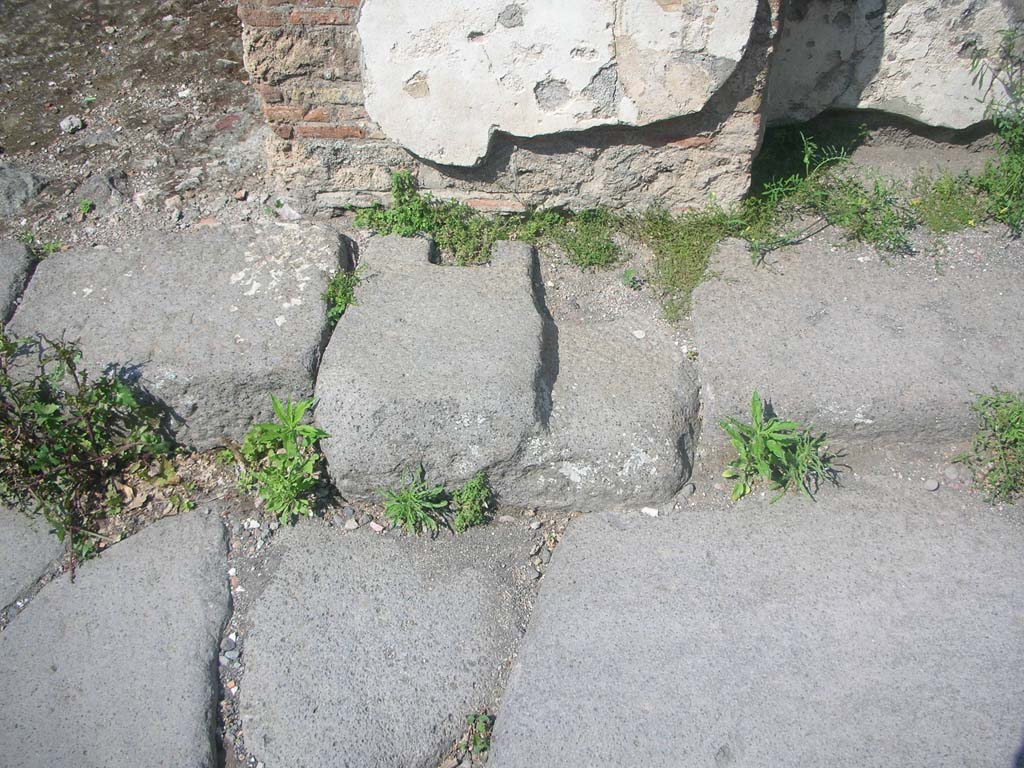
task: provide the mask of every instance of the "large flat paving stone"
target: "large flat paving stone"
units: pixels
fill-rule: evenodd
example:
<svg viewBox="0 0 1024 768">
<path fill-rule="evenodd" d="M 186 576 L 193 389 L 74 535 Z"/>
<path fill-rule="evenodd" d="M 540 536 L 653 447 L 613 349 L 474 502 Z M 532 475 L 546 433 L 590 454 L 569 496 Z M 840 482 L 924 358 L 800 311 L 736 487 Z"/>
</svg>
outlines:
<svg viewBox="0 0 1024 768">
<path fill-rule="evenodd" d="M 246 619 L 251 628 L 245 644 L 246 672 L 241 682 L 240 705 L 248 751 L 268 766 L 331 768 L 335 766 L 433 768 L 465 729 L 466 716 L 493 705 L 501 669 L 525 625 L 520 573 L 529 553 L 527 540 L 518 526 L 496 526 L 435 540 L 399 535 L 378 536 L 367 531 L 345 534 L 305 520 L 275 538 L 279 566 Z"/>
<path fill-rule="evenodd" d="M 345 254 L 338 234 L 313 225 L 275 224 L 208 229 L 182 234 L 146 234 L 115 249 L 102 248 L 61 254 L 41 262 L 11 323 L 12 332 L 79 341 L 86 365 L 100 371 L 112 365 L 122 367 L 126 375 L 137 375 L 147 391 L 170 409 L 179 441 L 201 449 L 241 439 L 252 423 L 272 418 L 269 393 L 297 398 L 312 396 L 315 373 L 327 331 L 322 293 Z"/>
<path fill-rule="evenodd" d="M 14 240 L 0 239 L 0 322 L 7 322 L 12 315 L 32 268 L 33 260 L 30 252 L 26 245 Z"/>
<path fill-rule="evenodd" d="M 962 439 L 972 433 L 976 422 L 968 407 L 975 394 L 998 388 L 1024 390 L 1024 243 L 993 232 L 973 231 L 947 237 L 946 255 L 927 254 L 884 262 L 867 248 L 834 248 L 823 235 L 778 253 L 770 268 L 751 268 L 749 253 L 738 240 L 725 243 L 709 267 L 714 277 L 696 290 L 692 317 L 699 351 L 705 423 L 712 426 L 725 415 L 749 417 L 749 401 L 754 388 L 771 399 L 781 417 L 803 420 L 844 439 L 895 437 L 906 440 Z M 724 444 L 725 436 L 715 427 L 704 432 Z"/>
<path fill-rule="evenodd" d="M 695 369 L 666 332 L 649 331 L 641 340 L 622 322 L 559 324 L 557 330 L 557 373 L 552 390 L 550 410 L 544 427 L 527 443 L 516 469 L 495 484 L 506 501 L 552 508 L 579 507 L 602 509 L 660 503 L 672 497 L 690 475 L 695 433 L 699 424 L 699 389 Z"/>
<path fill-rule="evenodd" d="M 0 507 L 0 608 L 8 606 L 43 575 L 48 567 L 62 552 L 64 547 L 54 534 L 50 532 L 44 520 L 40 517 L 30 518 L 21 512 Z"/>
<path fill-rule="evenodd" d="M 46 586 L 0 636 L 0 756 L 8 768 L 110 768 L 114 766 L 167 766 L 201 768 L 215 765 L 216 703 L 219 695 L 216 665 L 220 632 L 228 616 L 230 599 L 227 585 L 224 528 L 216 515 L 194 512 L 155 523 L 79 569 L 74 583 L 66 576 Z"/>
<path fill-rule="evenodd" d="M 363 248 L 364 278 L 356 293 L 356 301 L 338 325 L 325 352 L 317 381 L 317 422 L 332 436 L 321 443 L 332 479 L 344 493 L 369 494 L 400 479 L 405 470 L 422 464 L 432 479 L 456 482 L 483 468 L 497 476 L 536 428 L 541 398 L 542 319 L 535 303 L 532 283 L 537 263 L 531 248 L 501 244 L 488 267 L 447 267 L 430 263 L 431 245 L 427 240 L 377 236 Z"/>
<path fill-rule="evenodd" d="M 597 514 L 574 520 L 554 555 L 497 717 L 490 768 L 624 766 L 791 766 L 1017 766 L 1024 732 L 1024 568 L 1019 557 L 1024 539 L 1024 509 L 994 511 L 973 497 L 953 492 L 929 493 L 883 476 L 849 481 L 847 490 L 820 496 L 817 505 L 792 497 L 771 505 L 751 498 L 737 506 L 699 507 L 666 518 Z"/>
</svg>

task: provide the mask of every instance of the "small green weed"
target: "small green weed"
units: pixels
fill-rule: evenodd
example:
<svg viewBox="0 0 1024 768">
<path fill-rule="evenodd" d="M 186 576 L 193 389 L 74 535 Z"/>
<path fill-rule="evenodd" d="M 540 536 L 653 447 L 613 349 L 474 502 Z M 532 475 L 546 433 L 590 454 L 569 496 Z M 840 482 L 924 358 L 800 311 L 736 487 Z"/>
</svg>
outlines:
<svg viewBox="0 0 1024 768">
<path fill-rule="evenodd" d="M 349 306 L 356 304 L 355 297 L 355 290 L 360 283 L 363 273 L 363 266 L 351 271 L 340 270 L 331 279 L 322 297 L 327 304 L 327 319 L 332 326 L 336 325 Z"/>
<path fill-rule="evenodd" d="M 633 290 L 638 291 L 642 290 L 644 282 L 637 269 L 631 267 L 624 270 L 622 276 L 621 281 L 624 286 Z"/>
<path fill-rule="evenodd" d="M 274 412 L 279 422 L 255 424 L 247 433 L 241 451 L 247 466 L 239 481 L 240 488 L 248 492 L 256 492 L 263 501 L 267 510 L 286 524 L 299 515 L 312 516 L 314 491 L 319 479 L 318 465 L 321 459 L 317 446 L 318 441 L 330 435 L 315 426 L 300 423 L 314 402 L 311 398 L 293 403 L 290 398 L 284 404 L 271 394 Z"/>
<path fill-rule="evenodd" d="M 137 475 L 156 458 L 170 453 L 170 445 L 161 435 L 159 413 L 142 404 L 126 384 L 114 376 L 91 377 L 80 368 L 81 352 L 74 344 L 43 339 L 38 341 L 11 338 L 0 323 L 0 498 L 5 504 L 43 515 L 61 541 L 68 541 L 76 559 L 81 560 L 93 555 L 102 536 L 97 530 L 99 522 L 122 511 L 122 500 L 115 483 L 122 477 Z M 38 374 L 13 376 L 15 359 L 23 356 L 38 359 Z"/>
<path fill-rule="evenodd" d="M 978 192 L 974 182 L 967 173 L 956 176 L 946 172 L 934 180 L 922 175 L 918 176 L 913 185 L 914 196 L 909 204 L 921 222 L 931 231 L 937 233 L 949 233 L 976 226 L 985 219 L 987 212 L 987 203 Z"/>
<path fill-rule="evenodd" d="M 493 495 L 486 474 L 479 471 L 476 475 L 451 494 L 451 505 L 454 512 L 453 527 L 457 533 L 462 533 L 471 527 L 485 523 L 487 514 L 493 504 Z"/>
<path fill-rule="evenodd" d="M 478 756 L 489 751 L 492 731 L 495 718 L 485 712 L 467 716 L 469 749 Z"/>
<path fill-rule="evenodd" d="M 561 246 L 573 262 L 582 267 L 600 267 L 609 265 L 618 258 L 619 250 L 612 237 L 615 220 L 606 210 L 586 211 L 573 215 L 552 211 L 532 212 L 520 215 L 501 217 L 486 216 L 461 203 L 435 200 L 429 193 L 418 194 L 413 177 L 407 172 L 397 172 L 392 177 L 392 207 L 376 206 L 358 211 L 355 220 L 357 226 L 373 229 L 380 233 L 404 236 L 429 234 L 443 252 L 451 255 L 457 264 L 466 265 L 484 263 L 489 259 L 491 247 L 497 240 L 521 240 L 535 244 L 544 239 Z"/>
<path fill-rule="evenodd" d="M 738 455 L 722 475 L 727 478 L 736 480 L 732 490 L 732 500 L 738 500 L 752 491 L 753 483 L 759 478 L 770 482 L 772 489 L 780 492 L 770 503 L 775 502 L 791 489 L 799 488 L 811 500 L 821 482 L 827 481 L 838 485 L 838 473 L 834 462 L 840 457 L 836 454 L 829 452 L 825 443 L 826 435 L 812 435 L 808 429 L 796 422 L 779 420 L 774 416 L 767 416 L 759 395 L 755 390 L 751 403 L 752 424 L 746 424 L 732 418 L 723 419 L 719 425 L 728 435 Z"/>
<path fill-rule="evenodd" d="M 25 231 L 18 236 L 18 240 L 27 246 L 35 259 L 40 261 L 48 256 L 60 251 L 62 247 L 62 243 L 58 240 L 42 241 L 37 238 L 35 234 L 30 231 Z"/>
<path fill-rule="evenodd" d="M 381 490 L 385 500 L 385 515 L 393 525 L 401 525 L 409 533 L 424 531 L 436 532 L 443 521 L 445 513 L 448 508 L 447 494 L 444 486 L 429 486 L 426 481 L 424 468 L 420 466 L 418 470 L 410 475 L 404 484 L 396 490 Z"/>
<path fill-rule="evenodd" d="M 80 200 L 78 206 L 78 213 L 82 216 L 88 215 L 94 211 L 96 207 L 95 201 L 85 198 Z"/>
<path fill-rule="evenodd" d="M 1003 30 L 995 51 L 978 48 L 973 53 L 972 68 L 975 83 L 979 86 L 987 100 L 986 115 L 994 124 L 1002 149 L 1001 156 L 990 162 L 977 181 L 978 187 L 988 194 L 990 201 L 989 211 L 993 218 L 1007 225 L 1019 235 L 1024 229 L 1024 30 L 1016 28 Z"/>
<path fill-rule="evenodd" d="M 976 479 L 994 501 L 1011 502 L 1024 495 L 1024 392 L 1013 393 L 994 390 L 992 394 L 979 396 L 971 407 L 979 419 L 979 426 L 972 443 L 972 451 L 957 459 L 971 468 Z"/>
<path fill-rule="evenodd" d="M 673 215 L 665 211 L 653 210 L 642 216 L 631 220 L 627 225 L 633 234 L 646 243 L 654 253 L 653 283 L 660 293 L 665 314 L 669 320 L 675 321 L 688 310 L 693 291 L 704 280 L 708 263 L 718 243 L 723 239 L 740 231 L 743 225 L 737 217 L 718 207 L 710 208 Z"/>
</svg>

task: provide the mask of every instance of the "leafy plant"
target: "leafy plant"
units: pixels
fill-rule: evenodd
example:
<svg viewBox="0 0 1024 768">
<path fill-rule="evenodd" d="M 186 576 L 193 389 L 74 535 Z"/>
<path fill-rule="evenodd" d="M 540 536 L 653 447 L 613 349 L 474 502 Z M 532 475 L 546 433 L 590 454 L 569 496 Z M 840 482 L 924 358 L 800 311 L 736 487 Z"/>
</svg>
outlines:
<svg viewBox="0 0 1024 768">
<path fill-rule="evenodd" d="M 462 533 L 470 527 L 485 523 L 487 514 L 493 504 L 493 495 L 486 474 L 479 471 L 476 475 L 451 494 L 451 505 L 454 512 L 453 527 L 457 533 Z"/>
<path fill-rule="evenodd" d="M 84 216 L 94 211 L 96 207 L 95 202 L 89 198 L 80 199 L 78 206 L 78 211 L 81 216 Z"/>
<path fill-rule="evenodd" d="M 34 258 L 40 260 L 61 250 L 62 244 L 59 240 L 41 241 L 37 239 L 36 235 L 30 231 L 25 231 L 18 236 L 18 240 L 28 246 Z"/>
<path fill-rule="evenodd" d="M 977 481 L 986 489 L 991 499 L 999 501 L 1010 502 L 1024 495 L 1024 392 L 1014 393 L 994 390 L 992 394 L 978 396 L 972 408 L 979 420 L 978 430 L 973 439 L 971 452 L 958 459 L 971 468 Z"/>
<path fill-rule="evenodd" d="M 100 521 L 121 511 L 122 501 L 115 484 L 121 477 L 135 475 L 157 457 L 170 453 L 170 445 L 161 435 L 159 413 L 141 403 L 129 386 L 115 376 L 90 377 L 81 367 L 81 352 L 74 344 L 46 339 L 35 340 L 11 338 L 0 324 L 0 499 L 7 505 L 43 515 L 61 541 L 68 541 L 76 559 L 84 559 L 95 553 L 97 542 L 103 538 L 97 529 Z"/>
<path fill-rule="evenodd" d="M 489 750 L 490 746 L 491 735 L 495 718 L 485 713 L 476 714 L 467 716 L 467 722 L 469 729 L 470 750 L 475 754 L 479 755 L 485 753 Z"/>
<path fill-rule="evenodd" d="M 424 531 L 436 532 L 443 521 L 445 512 L 448 508 L 445 488 L 441 486 L 431 486 L 426 483 L 424 467 L 420 466 L 418 471 L 411 473 L 403 485 L 398 489 L 381 491 L 385 501 L 385 515 L 393 524 L 402 526 L 409 533 Z"/>
<path fill-rule="evenodd" d="M 629 267 L 624 270 L 621 280 L 623 285 L 633 290 L 638 291 L 642 289 L 644 281 L 643 280 L 636 268 Z"/>
<path fill-rule="evenodd" d="M 946 172 L 936 179 L 920 176 L 914 181 L 913 190 L 915 196 L 909 203 L 917 216 L 930 231 L 938 233 L 954 232 L 975 226 L 987 217 L 987 201 L 980 195 L 973 179 L 966 173 L 956 176 Z"/>
<path fill-rule="evenodd" d="M 277 516 L 282 523 L 289 523 L 296 515 L 312 516 L 314 491 L 319 479 L 318 465 L 321 459 L 317 446 L 318 440 L 330 437 L 326 432 L 314 426 L 301 423 L 314 402 L 313 398 L 292 403 L 290 397 L 284 404 L 271 394 L 272 405 L 278 422 L 256 424 L 246 433 L 241 452 L 247 466 L 238 483 L 243 490 L 256 492 L 263 501 L 268 512 Z"/>
<path fill-rule="evenodd" d="M 755 390 L 751 403 L 751 423 L 747 424 L 732 418 L 723 419 L 719 425 L 728 435 L 738 454 L 722 475 L 727 478 L 736 480 L 732 490 L 732 500 L 738 500 L 752 491 L 754 482 L 759 478 L 769 482 L 773 490 L 780 491 L 770 502 L 775 502 L 791 489 L 799 488 L 810 500 L 822 481 L 838 484 L 838 473 L 835 465 L 838 455 L 828 451 L 825 434 L 813 435 L 808 429 L 796 422 L 780 420 L 773 415 L 767 415 L 759 395 Z"/>
<path fill-rule="evenodd" d="M 553 211 L 533 211 L 525 214 L 503 217 L 486 216 L 461 203 L 435 200 L 429 193 L 420 194 L 410 173 L 403 171 L 392 175 L 392 203 L 390 207 L 376 206 L 358 211 L 355 219 L 357 226 L 373 229 L 383 234 L 406 236 L 429 234 L 444 253 L 451 254 L 457 264 L 464 265 L 483 263 L 489 259 L 491 247 L 496 241 L 506 239 L 521 240 L 535 244 L 543 240 L 553 242 L 563 248 L 573 262 L 583 267 L 601 267 L 614 262 L 618 256 L 618 247 L 611 238 L 614 220 L 610 213 L 602 210 L 586 211 L 574 215 Z"/>
<path fill-rule="evenodd" d="M 364 267 L 360 267 L 352 271 L 341 270 L 332 277 L 322 297 L 327 304 L 327 317 L 330 324 L 334 326 L 350 306 L 356 304 L 355 297 L 355 290 L 361 282 Z"/>
<path fill-rule="evenodd" d="M 990 214 L 1020 234 L 1024 228 L 1024 31 L 1017 28 L 1002 31 L 995 52 L 976 47 L 972 57 L 972 69 L 975 83 L 981 88 L 986 104 L 986 116 L 993 121 L 1002 149 L 1001 156 L 988 163 L 977 184 L 990 198 Z"/>
</svg>

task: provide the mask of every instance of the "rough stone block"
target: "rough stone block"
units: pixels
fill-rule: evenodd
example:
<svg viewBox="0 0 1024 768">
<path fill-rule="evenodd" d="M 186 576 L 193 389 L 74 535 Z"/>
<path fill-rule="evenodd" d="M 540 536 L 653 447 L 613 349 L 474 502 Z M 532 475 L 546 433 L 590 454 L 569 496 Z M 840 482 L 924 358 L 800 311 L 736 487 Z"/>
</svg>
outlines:
<svg viewBox="0 0 1024 768">
<path fill-rule="evenodd" d="M 511 653 L 525 623 L 521 587 L 513 575 L 528 559 L 529 543 L 514 526 L 491 527 L 433 540 L 404 536 L 384 537 L 364 531 L 344 535 L 310 520 L 278 535 L 279 565 L 247 618 L 251 629 L 245 645 L 246 671 L 241 684 L 240 704 L 248 750 L 267 765 L 332 768 L 341 764 L 371 768 L 390 766 L 435 766 L 464 731 L 467 716 L 493 704 L 502 665 Z"/>
<path fill-rule="evenodd" d="M 219 689 L 216 668 L 220 632 L 229 612 L 224 530 L 218 516 L 195 512 L 155 523 L 77 570 L 75 582 L 66 576 L 47 585 L 0 635 L 0 752 L 4 766 L 24 768 L 139 766 L 174 766 L 204 768 L 215 764 L 216 703 Z"/>
<path fill-rule="evenodd" d="M 856 247 L 831 248 L 824 235 L 780 252 L 770 268 L 754 269 L 743 242 L 725 242 L 709 267 L 714 277 L 695 291 L 692 316 L 699 357 L 705 426 L 703 445 L 727 442 L 717 423 L 724 415 L 749 419 L 749 401 L 754 390 L 771 400 L 780 417 L 804 421 L 845 441 L 896 436 L 905 441 L 967 438 L 977 423 L 968 406 L 975 396 L 997 387 L 1018 391 L 1024 388 L 1024 357 L 1020 354 L 1024 321 L 1024 246 L 997 233 L 971 231 L 947 237 L 948 254 L 938 274 L 933 256 L 905 257 L 892 264 L 884 263 L 872 249 Z"/>
<path fill-rule="evenodd" d="M 52 561 L 59 557 L 64 548 L 41 518 L 30 518 L 21 512 L 0 507 L 0 608 L 8 606 L 41 577 Z"/>
<path fill-rule="evenodd" d="M 117 248 L 67 253 L 47 259 L 38 268 L 11 323 L 12 332 L 79 341 L 86 365 L 97 371 L 117 365 L 124 375 L 137 377 L 146 390 L 170 409 L 179 441 L 198 448 L 209 448 L 230 440 L 240 441 L 252 423 L 272 418 L 269 394 L 297 398 L 311 396 L 316 368 L 328 328 L 321 294 L 346 253 L 336 232 L 314 226 L 277 224 L 197 231 L 186 234 L 147 235 Z"/>
<path fill-rule="evenodd" d="M 373 238 L 365 247 L 362 261 L 367 271 L 356 293 L 356 300 L 336 328 L 324 354 L 317 382 L 316 422 L 332 436 L 322 443 L 332 479 L 343 493 L 369 494 L 400 479 L 403 471 L 423 464 L 432 480 L 459 481 L 484 468 L 500 473 L 532 432 L 537 419 L 543 323 L 534 301 L 532 282 L 536 264 L 532 249 L 497 255 L 487 267 L 447 267 L 429 263 L 430 245 L 425 239 Z"/>
<path fill-rule="evenodd" d="M 541 430 L 528 443 L 518 465 L 521 469 L 499 480 L 498 487 L 506 501 L 557 507 L 588 505 L 601 508 L 660 503 L 673 496 L 690 473 L 695 433 L 698 425 L 699 391 L 695 371 L 672 340 L 660 333 L 650 333 L 640 340 L 622 323 L 607 323 L 597 326 L 560 324 L 557 329 L 557 371 L 552 390 L 550 407 Z"/>
<path fill-rule="evenodd" d="M 37 195 L 44 185 L 44 180 L 35 174 L 21 167 L 7 163 L 0 163 L 0 217 L 12 216 L 19 212 L 24 206 L 28 202 Z"/>
<path fill-rule="evenodd" d="M 34 260 L 28 248 L 20 242 L 0 238 L 0 322 L 5 322 L 10 319 L 31 272 Z"/>
<path fill-rule="evenodd" d="M 1009 766 L 1019 764 L 1024 710 L 1024 651 L 1019 628 L 1024 576 L 1019 559 L 1024 531 L 1011 515 L 997 514 L 975 496 L 922 492 L 917 480 L 900 483 L 887 471 L 810 502 L 793 495 L 769 507 L 768 498 L 747 500 L 738 506 L 691 507 L 683 514 L 660 518 L 595 513 L 573 521 L 554 555 L 498 712 L 489 768 L 625 766 L 793 766 Z"/>
</svg>

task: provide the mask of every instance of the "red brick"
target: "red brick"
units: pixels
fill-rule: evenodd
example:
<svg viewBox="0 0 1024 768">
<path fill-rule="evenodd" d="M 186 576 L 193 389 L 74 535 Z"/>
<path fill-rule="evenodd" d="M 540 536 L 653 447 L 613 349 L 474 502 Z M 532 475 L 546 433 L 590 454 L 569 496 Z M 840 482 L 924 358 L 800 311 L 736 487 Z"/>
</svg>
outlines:
<svg viewBox="0 0 1024 768">
<path fill-rule="evenodd" d="M 295 127 L 295 134 L 296 138 L 315 139 L 338 139 L 365 138 L 365 131 L 361 126 L 340 124 L 313 124 L 311 125 L 299 125 Z"/>
<path fill-rule="evenodd" d="M 264 105 L 263 110 L 264 114 L 269 121 L 274 122 L 289 122 L 301 120 L 306 112 L 305 108 L 301 106 L 289 106 L 285 105 L 275 106 L 270 106 Z"/>
<path fill-rule="evenodd" d="M 343 8 L 335 10 L 293 10 L 288 17 L 288 23 L 299 25 L 348 25 L 353 23 L 353 13 L 351 9 Z"/>
<path fill-rule="evenodd" d="M 239 16 L 244 24 L 250 27 L 273 27 L 282 26 L 287 22 L 288 18 L 285 12 L 281 11 L 274 11 L 258 9 L 250 9 L 239 5 L 238 12 Z"/>
<path fill-rule="evenodd" d="M 329 110 L 324 107 L 314 107 L 307 112 L 302 119 L 308 122 L 318 122 L 322 123 L 329 122 L 331 118 Z"/>
</svg>

